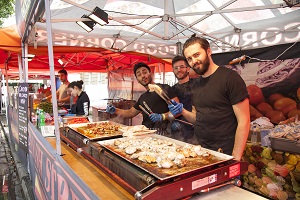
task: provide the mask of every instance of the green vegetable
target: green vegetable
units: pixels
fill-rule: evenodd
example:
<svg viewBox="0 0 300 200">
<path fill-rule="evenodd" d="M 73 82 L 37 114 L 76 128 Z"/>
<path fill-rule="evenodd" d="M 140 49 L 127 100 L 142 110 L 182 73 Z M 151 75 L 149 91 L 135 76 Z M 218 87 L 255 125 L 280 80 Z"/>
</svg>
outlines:
<svg viewBox="0 0 300 200">
<path fill-rule="evenodd" d="M 264 148 L 262 152 L 261 151 L 261 155 L 263 158 L 270 159 L 271 161 L 272 157 L 271 155 L 272 149 L 271 148 Z"/>
<path fill-rule="evenodd" d="M 287 164 L 294 165 L 296 165 L 298 161 L 298 159 L 296 155 L 292 154 L 290 154 L 287 159 Z"/>
<path fill-rule="evenodd" d="M 43 109 L 44 112 L 49 113 L 53 113 L 53 108 L 52 103 L 48 102 L 41 102 L 38 107 L 41 109 Z"/>
</svg>

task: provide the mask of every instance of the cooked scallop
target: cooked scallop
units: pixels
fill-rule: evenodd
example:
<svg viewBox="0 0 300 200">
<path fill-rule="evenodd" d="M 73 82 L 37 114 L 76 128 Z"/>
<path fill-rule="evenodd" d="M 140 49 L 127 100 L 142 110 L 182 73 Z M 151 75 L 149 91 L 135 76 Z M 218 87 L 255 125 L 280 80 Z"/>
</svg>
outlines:
<svg viewBox="0 0 300 200">
<path fill-rule="evenodd" d="M 131 155 L 132 154 L 136 152 L 137 151 L 136 147 L 132 146 L 129 146 L 125 148 L 125 151 L 126 153 Z"/>
</svg>

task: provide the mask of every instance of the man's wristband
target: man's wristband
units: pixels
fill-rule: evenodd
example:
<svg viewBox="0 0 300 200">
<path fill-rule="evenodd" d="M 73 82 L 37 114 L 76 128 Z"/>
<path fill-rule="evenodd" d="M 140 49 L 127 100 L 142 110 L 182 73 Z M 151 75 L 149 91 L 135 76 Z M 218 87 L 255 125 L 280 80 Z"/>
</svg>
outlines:
<svg viewBox="0 0 300 200">
<path fill-rule="evenodd" d="M 166 118 L 165 114 L 162 114 L 162 120 L 163 122 Z"/>
</svg>

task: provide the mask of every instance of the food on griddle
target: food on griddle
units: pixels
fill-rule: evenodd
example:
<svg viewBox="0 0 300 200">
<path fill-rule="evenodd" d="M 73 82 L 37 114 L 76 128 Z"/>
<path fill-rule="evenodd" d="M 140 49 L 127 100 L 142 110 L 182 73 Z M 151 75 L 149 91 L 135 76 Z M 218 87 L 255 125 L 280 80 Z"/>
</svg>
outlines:
<svg viewBox="0 0 300 200">
<path fill-rule="evenodd" d="M 136 138 L 124 138 L 115 140 L 112 146 L 119 151 L 123 152 L 130 157 L 130 159 L 142 161 L 144 163 L 150 164 L 154 163 L 160 168 L 168 169 L 176 166 L 180 168 L 187 165 L 187 159 L 191 159 L 196 158 L 204 164 L 208 164 L 211 160 L 212 155 L 206 150 L 201 148 L 201 146 L 197 145 L 186 144 L 185 146 L 179 146 L 174 143 L 167 140 L 153 138 L 151 137 L 146 137 L 142 139 Z"/>
<path fill-rule="evenodd" d="M 67 123 L 67 125 L 74 124 L 87 123 L 90 121 L 86 118 L 72 118 L 74 119 L 69 119 Z"/>
<path fill-rule="evenodd" d="M 85 125 L 87 126 L 79 127 L 77 128 L 78 132 L 82 133 L 84 135 L 89 138 L 93 138 L 101 136 L 107 136 L 114 135 L 117 133 L 118 133 L 120 126 L 118 125 L 114 125 L 108 122 L 104 122 L 100 123 L 92 123 Z"/>
<path fill-rule="evenodd" d="M 134 147 L 130 146 L 126 148 L 125 151 L 126 153 L 131 155 L 131 154 L 135 153 L 137 149 L 135 148 L 137 147 Z"/>
</svg>

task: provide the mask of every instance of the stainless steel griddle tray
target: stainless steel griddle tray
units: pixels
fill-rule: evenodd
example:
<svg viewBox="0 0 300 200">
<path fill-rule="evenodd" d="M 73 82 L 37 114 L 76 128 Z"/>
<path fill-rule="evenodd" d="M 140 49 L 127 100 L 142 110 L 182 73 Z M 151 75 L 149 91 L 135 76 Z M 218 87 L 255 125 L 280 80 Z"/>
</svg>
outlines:
<svg viewBox="0 0 300 200">
<path fill-rule="evenodd" d="M 79 127 L 87 126 L 88 124 L 95 123 L 103 123 L 107 122 L 113 125 L 125 126 L 125 125 L 120 124 L 115 122 L 107 121 L 101 121 L 97 122 L 93 122 L 83 123 L 67 125 L 70 129 L 80 135 L 81 135 L 91 141 L 106 139 L 114 138 L 119 137 L 123 135 L 123 132 L 119 130 L 120 131 L 116 131 L 116 134 L 106 135 L 95 137 L 91 138 L 83 134 L 78 131 L 77 130 L 78 126 Z"/>
<path fill-rule="evenodd" d="M 211 155 L 215 156 L 218 160 L 219 161 L 214 162 L 214 163 L 188 170 L 184 172 L 178 173 L 171 175 L 163 177 L 161 176 L 157 173 L 153 171 L 149 170 L 146 169 L 134 162 L 133 159 L 128 158 L 123 156 L 123 155 L 118 152 L 112 150 L 109 146 L 110 146 L 114 145 L 114 141 L 117 140 L 126 140 L 126 138 L 120 138 L 116 139 L 112 139 L 96 142 L 99 144 L 104 148 L 126 160 L 136 166 L 147 172 L 160 180 L 163 180 L 175 177 L 198 170 L 208 167 L 223 163 L 229 160 L 232 160 L 233 158 L 232 156 L 207 149 L 203 148 L 204 149 L 208 151 Z M 148 137 L 170 141 L 174 143 L 179 146 L 184 146 L 188 143 L 186 143 L 170 138 L 161 135 L 153 134 L 150 134 L 146 135 L 136 136 L 133 138 L 142 139 Z"/>
</svg>

